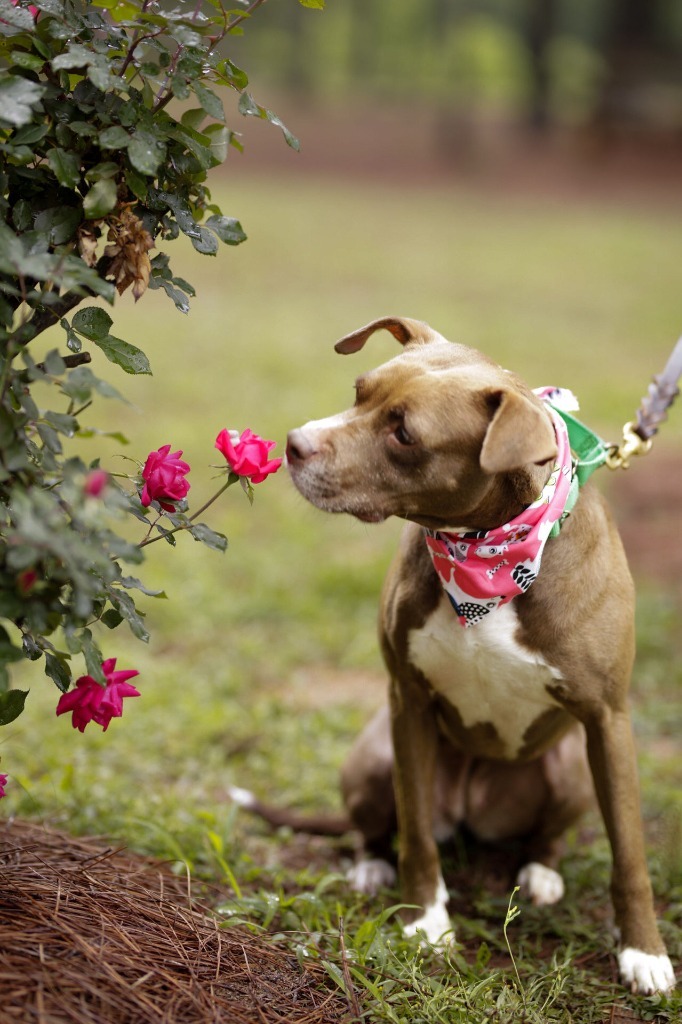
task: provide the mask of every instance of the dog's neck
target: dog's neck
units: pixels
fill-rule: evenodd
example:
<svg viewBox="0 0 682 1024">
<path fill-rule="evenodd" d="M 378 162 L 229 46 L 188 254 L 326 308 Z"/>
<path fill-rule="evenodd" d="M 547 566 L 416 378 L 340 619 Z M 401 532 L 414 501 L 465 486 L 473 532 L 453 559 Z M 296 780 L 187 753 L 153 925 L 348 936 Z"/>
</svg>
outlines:
<svg viewBox="0 0 682 1024">
<path fill-rule="evenodd" d="M 435 517 L 405 517 L 429 529 L 455 534 L 481 532 L 495 529 L 517 517 L 536 499 L 545 486 L 552 472 L 553 460 L 543 465 L 521 469 L 502 475 L 491 481 L 491 485 L 471 509 L 454 511 L 451 518 L 447 515 Z"/>
</svg>

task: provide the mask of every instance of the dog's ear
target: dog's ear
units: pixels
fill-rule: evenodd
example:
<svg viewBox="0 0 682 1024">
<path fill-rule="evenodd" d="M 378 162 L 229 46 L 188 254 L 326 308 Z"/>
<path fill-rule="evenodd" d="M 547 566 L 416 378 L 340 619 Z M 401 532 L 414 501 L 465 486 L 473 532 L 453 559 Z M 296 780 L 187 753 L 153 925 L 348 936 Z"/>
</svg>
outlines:
<svg viewBox="0 0 682 1024">
<path fill-rule="evenodd" d="M 551 420 L 544 410 L 522 395 L 510 390 L 496 390 L 486 396 L 489 404 L 495 411 L 485 436 L 480 455 L 480 465 L 483 470 L 490 473 L 510 471 L 531 464 L 541 464 L 556 456 L 558 452 L 555 433 Z"/>
<path fill-rule="evenodd" d="M 384 317 L 374 321 L 339 340 L 335 345 L 335 349 L 338 353 L 345 354 L 355 353 L 361 349 L 369 337 L 378 330 L 387 329 L 403 345 L 410 343 L 418 343 L 422 344 L 432 340 L 434 333 L 428 325 L 420 321 L 399 317 Z"/>
</svg>

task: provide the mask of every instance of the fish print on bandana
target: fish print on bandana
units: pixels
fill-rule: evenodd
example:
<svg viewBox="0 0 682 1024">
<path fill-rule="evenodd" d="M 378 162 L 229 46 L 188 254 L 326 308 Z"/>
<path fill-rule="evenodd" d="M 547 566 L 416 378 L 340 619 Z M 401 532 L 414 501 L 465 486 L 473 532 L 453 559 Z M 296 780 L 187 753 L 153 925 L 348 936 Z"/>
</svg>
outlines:
<svg viewBox="0 0 682 1024">
<path fill-rule="evenodd" d="M 562 518 L 570 491 L 573 472 L 573 464 L 567 429 L 561 417 L 552 410 L 552 403 L 567 410 L 578 406 L 571 392 L 558 388 L 541 388 L 534 393 L 547 402 L 555 428 L 558 452 L 552 472 L 539 497 L 517 517 L 508 523 L 487 531 L 464 533 L 425 530 L 426 544 L 441 582 L 453 605 L 462 626 L 469 627 L 478 623 L 492 611 L 528 590 L 537 577 L 545 544 L 555 523 Z"/>
</svg>

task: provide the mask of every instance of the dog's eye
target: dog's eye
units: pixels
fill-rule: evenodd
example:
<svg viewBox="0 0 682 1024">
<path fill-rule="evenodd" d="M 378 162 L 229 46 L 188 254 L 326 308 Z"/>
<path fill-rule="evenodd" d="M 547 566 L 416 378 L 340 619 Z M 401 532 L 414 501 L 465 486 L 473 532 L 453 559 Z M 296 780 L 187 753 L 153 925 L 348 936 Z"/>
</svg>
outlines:
<svg viewBox="0 0 682 1024">
<path fill-rule="evenodd" d="M 402 446 L 411 446 L 415 444 L 415 441 L 406 429 L 402 423 L 394 429 L 393 435 Z"/>
</svg>

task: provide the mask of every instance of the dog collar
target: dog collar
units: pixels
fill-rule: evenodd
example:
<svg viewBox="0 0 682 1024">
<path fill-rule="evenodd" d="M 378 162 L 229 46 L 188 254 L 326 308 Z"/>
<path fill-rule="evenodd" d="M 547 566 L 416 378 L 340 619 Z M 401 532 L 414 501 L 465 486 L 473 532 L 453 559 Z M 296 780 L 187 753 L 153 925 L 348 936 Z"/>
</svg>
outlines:
<svg viewBox="0 0 682 1024">
<path fill-rule="evenodd" d="M 435 569 L 462 625 L 468 627 L 477 624 L 492 611 L 528 590 L 538 575 L 545 545 L 550 536 L 555 536 L 577 500 L 579 489 L 593 471 L 605 461 L 609 447 L 569 414 L 579 406 L 570 390 L 555 388 L 541 388 L 534 392 L 548 404 L 555 429 L 558 453 L 551 474 L 539 497 L 510 522 L 486 531 L 460 533 L 425 530 L 426 544 Z"/>
</svg>

